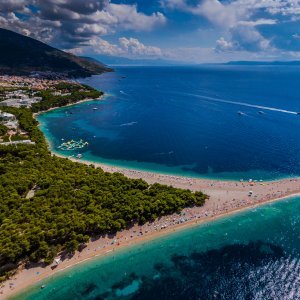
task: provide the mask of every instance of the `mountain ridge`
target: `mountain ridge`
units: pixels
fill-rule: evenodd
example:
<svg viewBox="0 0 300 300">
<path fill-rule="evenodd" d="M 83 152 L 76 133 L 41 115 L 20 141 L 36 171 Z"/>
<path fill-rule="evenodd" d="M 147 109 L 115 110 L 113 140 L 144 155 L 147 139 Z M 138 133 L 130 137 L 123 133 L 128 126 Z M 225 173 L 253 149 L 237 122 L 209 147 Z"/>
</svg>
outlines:
<svg viewBox="0 0 300 300">
<path fill-rule="evenodd" d="M 71 77 L 75 78 L 82 77 L 88 77 L 92 75 L 103 74 L 101 73 L 112 71 L 112 69 L 99 62 L 80 57 L 63 51 L 48 45 L 35 39 L 20 34 L 6 29 L 0 28 L 0 39 L 1 43 L 0 52 L 0 75 L 29 75 L 33 73 L 46 73 L 63 77 Z"/>
</svg>

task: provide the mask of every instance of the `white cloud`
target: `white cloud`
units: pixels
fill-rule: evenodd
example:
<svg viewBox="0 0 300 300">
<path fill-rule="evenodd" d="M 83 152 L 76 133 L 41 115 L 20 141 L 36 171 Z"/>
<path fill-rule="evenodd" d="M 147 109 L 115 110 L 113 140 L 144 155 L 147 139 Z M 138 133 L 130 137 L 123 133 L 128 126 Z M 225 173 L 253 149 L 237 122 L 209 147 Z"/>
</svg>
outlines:
<svg viewBox="0 0 300 300">
<path fill-rule="evenodd" d="M 109 55 L 120 55 L 122 51 L 117 45 L 112 44 L 107 41 L 100 38 L 93 38 L 89 43 L 91 48 L 89 51 L 89 52 L 94 51 L 95 53 Z"/>
<path fill-rule="evenodd" d="M 88 35 L 86 36 L 97 35 L 103 35 L 108 33 L 107 28 L 104 26 L 97 24 L 84 24 L 80 27 L 76 28 L 75 33 L 82 35 Z"/>
<path fill-rule="evenodd" d="M 268 25 L 273 25 L 277 24 L 277 20 L 271 19 L 258 19 L 254 21 L 240 21 L 236 24 L 241 25 L 247 26 L 251 26 L 255 27 L 253 26 Z"/>
<path fill-rule="evenodd" d="M 107 12 L 116 18 L 118 23 L 122 25 L 122 29 L 123 28 L 127 30 L 144 31 L 149 31 L 158 26 L 164 25 L 166 22 L 166 18 L 162 13 L 158 12 L 148 15 L 141 13 L 137 12 L 137 5 L 113 4 L 107 5 Z"/>
<path fill-rule="evenodd" d="M 216 42 L 216 46 L 215 49 L 217 52 L 230 51 L 234 50 L 237 47 L 230 41 L 226 41 L 224 37 L 219 38 Z"/>
<path fill-rule="evenodd" d="M 231 37 L 233 41 L 235 41 L 238 46 L 237 49 L 239 49 L 251 51 L 264 51 L 268 50 L 272 52 L 273 48 L 271 45 L 271 41 L 270 41 L 262 36 L 256 29 L 251 26 L 245 26 L 239 25 L 241 26 L 234 27 L 231 31 Z"/>
<path fill-rule="evenodd" d="M 88 53 L 109 55 L 114 56 L 121 56 L 135 58 L 156 58 L 161 57 L 164 55 L 162 50 L 160 48 L 143 44 L 142 42 L 135 38 L 130 38 L 122 37 L 118 39 L 118 44 L 113 44 L 101 38 L 94 38 L 89 41 L 88 45 L 81 47 L 74 48 L 71 52 L 75 54 L 83 54 Z"/>
<path fill-rule="evenodd" d="M 226 5 L 226 6 L 222 4 L 217 0 L 204 0 L 202 3 L 195 7 L 196 8 L 191 11 L 195 14 L 201 15 L 208 19 L 211 23 L 216 25 L 219 26 L 230 28 L 230 27 L 235 25 L 240 16 L 240 15 L 244 14 L 244 10 L 242 9 L 236 10 L 238 9 L 236 9 L 230 5 Z"/>
<path fill-rule="evenodd" d="M 135 56 L 152 56 L 157 57 L 162 55 L 162 52 L 160 48 L 151 46 L 147 46 L 142 43 L 137 39 L 133 38 L 127 38 L 123 37 L 118 40 L 122 49 L 126 51 L 127 53 L 132 54 Z"/>
<path fill-rule="evenodd" d="M 163 0 L 164 6 L 174 9 L 179 9 L 192 14 L 197 15 L 206 19 L 222 33 L 223 37 L 219 38 L 216 42 L 215 50 L 218 52 L 235 50 L 264 51 L 268 48 L 273 51 L 272 43 L 262 35 L 257 27 L 277 24 L 278 20 L 275 18 L 257 18 L 256 14 L 262 10 L 266 10 L 270 16 L 269 10 L 279 2 L 286 2 L 281 4 L 280 7 L 288 5 L 288 0 L 239 0 L 222 2 L 218 0 L 203 0 L 193 5 L 189 4 L 187 0 Z M 297 3 L 300 9 L 300 1 L 294 0 L 289 0 Z M 224 36 L 228 37 L 225 40 Z"/>
<path fill-rule="evenodd" d="M 60 45 L 65 48 L 69 47 L 74 48 L 86 43 L 93 38 L 105 35 L 129 30 L 140 31 L 149 31 L 165 24 L 166 20 L 165 16 L 159 12 L 154 12 L 149 15 L 139 11 L 137 5 L 123 4 L 114 4 L 107 0 L 8 0 L 0 4 L 0 26 L 9 29 L 22 33 L 25 28 L 32 37 L 48 42 L 52 42 Z M 15 12 L 21 12 L 26 15 L 25 19 L 16 17 Z M 38 11 L 30 11 L 30 5 L 34 5 Z"/>
</svg>

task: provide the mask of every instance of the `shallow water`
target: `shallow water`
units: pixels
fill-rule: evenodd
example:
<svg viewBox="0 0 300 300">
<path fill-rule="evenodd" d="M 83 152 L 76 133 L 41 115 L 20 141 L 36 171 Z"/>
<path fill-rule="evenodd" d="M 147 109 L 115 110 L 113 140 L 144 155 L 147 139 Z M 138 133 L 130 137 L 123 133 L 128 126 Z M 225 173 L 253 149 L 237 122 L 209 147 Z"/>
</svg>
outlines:
<svg viewBox="0 0 300 300">
<path fill-rule="evenodd" d="M 106 257 L 92 260 L 86 263 L 65 271 L 57 276 L 39 283 L 36 287 L 20 295 L 18 299 L 180 299 L 276 299 L 280 300 L 291 299 L 300 299 L 300 197 L 284 200 L 249 210 L 189 229 L 177 232 L 155 240 L 133 246 L 116 252 Z M 47 285 L 43 290 L 39 289 L 42 284 Z"/>
<path fill-rule="evenodd" d="M 118 68 L 116 72 L 86 79 L 86 83 L 102 89 L 108 94 L 103 102 L 89 102 L 56 110 L 39 116 L 41 127 L 51 143 L 53 150 L 68 156 L 82 153 L 85 159 L 121 166 L 191 176 L 231 179 L 245 178 L 268 179 L 291 176 L 300 174 L 300 119 L 295 113 L 300 110 L 300 102 L 298 96 L 298 82 L 300 67 L 260 67 L 220 66 L 196 68 Z M 18 299 L 220 299 L 300 299 L 300 197 L 284 200 L 247 211 L 124 249 L 67 270 L 50 279 L 46 280 L 19 296 Z M 79 151 L 60 151 L 56 148 L 65 140 L 81 140 L 89 141 L 89 146 Z M 40 290 L 41 284 L 46 284 L 46 289 Z"/>
<path fill-rule="evenodd" d="M 116 72 L 85 79 L 84 82 L 105 91 L 107 95 L 103 102 L 85 103 L 52 111 L 38 117 L 44 132 L 52 143 L 53 150 L 67 156 L 72 155 L 83 154 L 83 159 L 137 169 L 191 176 L 228 179 L 270 179 L 300 175 L 300 116 L 296 113 L 300 111 L 299 86 L 300 67 L 270 66 L 213 66 L 209 67 L 131 67 L 116 68 Z M 89 146 L 77 151 L 63 151 L 57 148 L 62 142 L 62 138 L 66 141 L 71 139 L 89 141 Z"/>
</svg>

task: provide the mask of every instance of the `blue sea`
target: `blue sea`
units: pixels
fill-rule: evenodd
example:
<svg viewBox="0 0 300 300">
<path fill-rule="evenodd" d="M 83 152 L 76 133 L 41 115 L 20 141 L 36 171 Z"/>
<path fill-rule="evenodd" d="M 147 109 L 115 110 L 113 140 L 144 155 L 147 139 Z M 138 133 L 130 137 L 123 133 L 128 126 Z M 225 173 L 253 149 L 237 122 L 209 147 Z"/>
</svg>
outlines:
<svg viewBox="0 0 300 300">
<path fill-rule="evenodd" d="M 83 80 L 83 82 L 104 91 L 106 95 L 103 101 L 85 103 L 52 111 L 38 117 L 41 127 L 48 138 L 54 151 L 67 156 L 81 154 L 85 160 L 129 168 L 188 176 L 236 180 L 242 178 L 263 179 L 267 180 L 300 175 L 300 117 L 297 113 L 300 109 L 299 89 L 300 67 L 294 66 L 232 66 L 216 65 L 197 67 L 119 67 L 113 72 Z M 63 141 L 72 140 L 85 140 L 90 144 L 82 149 L 74 151 L 64 151 L 57 148 Z"/>
<path fill-rule="evenodd" d="M 129 299 L 167 300 L 165 299 L 236 300 L 295 300 L 300 299 L 300 197 L 283 200 L 276 203 L 266 205 L 185 230 L 114 252 L 103 258 L 98 258 L 66 270 L 52 278 L 40 282 L 34 287 L 15 298 L 22 300 L 44 300 Z M 44 283 L 45 289 L 40 288 Z"/>
<path fill-rule="evenodd" d="M 94 101 L 55 110 L 39 116 L 41 128 L 47 137 L 53 151 L 67 156 L 81 154 L 87 160 L 137 169 L 188 176 L 235 180 L 241 178 L 266 179 L 300 176 L 300 116 L 299 67 L 273 66 L 220 66 L 198 67 L 118 67 L 115 72 L 83 80 L 83 82 L 105 91 L 106 95 L 102 101 Z M 17 299 L 43 300 L 48 299 L 162 299 L 239 300 L 300 299 L 300 197 L 284 200 L 249 210 L 117 251 L 67 270 L 38 284 L 20 295 Z M 63 151 L 57 148 L 63 142 L 71 139 L 88 141 L 89 145 L 81 150 Z M 40 290 L 42 284 L 47 286 Z"/>
</svg>

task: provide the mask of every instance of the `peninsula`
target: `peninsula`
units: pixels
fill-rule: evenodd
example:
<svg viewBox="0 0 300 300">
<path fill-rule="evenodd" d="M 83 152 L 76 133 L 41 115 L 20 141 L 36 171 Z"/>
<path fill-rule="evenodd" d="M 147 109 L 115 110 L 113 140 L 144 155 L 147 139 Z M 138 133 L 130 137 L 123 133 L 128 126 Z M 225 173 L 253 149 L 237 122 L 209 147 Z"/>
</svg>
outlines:
<svg viewBox="0 0 300 300">
<path fill-rule="evenodd" d="M 208 197 L 200 191 L 194 192 L 187 189 L 180 189 L 156 183 L 150 185 L 141 179 L 130 179 L 119 173 L 109 173 L 97 168 L 54 156 L 49 151 L 44 137 L 38 126 L 38 122 L 33 118 L 33 113 L 43 111 L 82 100 L 100 97 L 102 93 L 91 88 L 74 82 L 62 81 L 51 82 L 40 80 L 41 89 L 37 90 L 37 80 L 27 81 L 26 88 L 19 85 L 22 78 L 5 76 L 1 82 L 2 103 L 1 110 L 1 125 L 2 133 L 0 147 L 0 177 L 1 217 L 0 242 L 0 268 L 2 281 L 12 278 L 21 270 L 31 269 L 35 264 L 41 264 L 46 267 L 52 264 L 58 254 L 62 259 L 73 256 L 77 250 L 83 250 L 92 237 L 108 235 L 153 221 L 160 217 L 180 212 L 186 207 L 202 206 Z M 12 93 L 16 96 L 12 101 L 4 100 Z M 0 290 L 6 296 L 7 281 Z M 23 95 L 28 97 L 27 102 L 20 102 Z"/>
<path fill-rule="evenodd" d="M 7 105 L 1 107 L 3 114 L 9 114 L 17 124 L 16 132 L 22 132 L 31 143 L 16 146 L 11 142 L 0 146 L 1 156 L 0 164 L 1 172 L 1 184 L 0 189 L 1 201 L 1 240 L 0 244 L 2 281 L 1 294 L 6 297 L 15 293 L 57 272 L 96 256 L 107 254 L 116 249 L 172 232 L 178 229 L 183 228 L 272 201 L 299 194 L 300 190 L 300 179 L 295 178 L 266 182 L 249 180 L 241 182 L 229 181 L 220 181 L 182 177 L 112 167 L 87 161 L 60 157 L 49 152 L 44 136 L 38 127 L 32 113 L 74 103 L 78 100 L 90 99 L 94 95 L 101 96 L 101 92 L 80 84 L 66 81 L 45 82 L 42 81 L 44 87 L 37 96 L 41 100 L 28 104 L 27 108 Z M 20 79 L 14 77 L 14 84 L 8 87 L 9 77 L 4 77 L 2 81 L 2 96 L 18 87 Z M 28 90 L 34 90 L 34 80 Z"/>
</svg>

